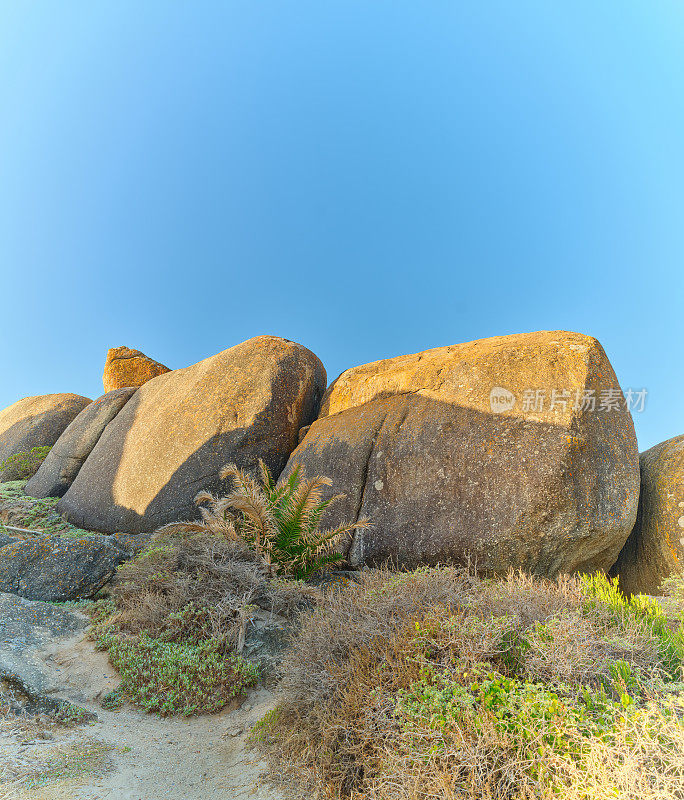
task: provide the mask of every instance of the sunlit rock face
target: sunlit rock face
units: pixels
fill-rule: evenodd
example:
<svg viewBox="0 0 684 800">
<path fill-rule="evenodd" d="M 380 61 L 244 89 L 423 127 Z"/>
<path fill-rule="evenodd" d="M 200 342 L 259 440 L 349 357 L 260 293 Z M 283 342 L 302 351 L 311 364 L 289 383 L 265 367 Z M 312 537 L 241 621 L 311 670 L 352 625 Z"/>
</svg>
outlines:
<svg viewBox="0 0 684 800">
<path fill-rule="evenodd" d="M 84 462 L 96 444 L 105 428 L 124 406 L 137 389 L 130 387 L 111 391 L 86 406 L 68 426 L 54 445 L 37 472 L 27 483 L 25 490 L 28 495 L 36 498 L 61 497 L 70 487 Z"/>
<path fill-rule="evenodd" d="M 641 477 L 641 495 L 636 524 L 611 572 L 615 576 L 619 576 L 621 590 L 627 593 L 657 594 L 663 579 L 673 575 L 681 574 L 684 555 L 684 434 L 661 443 L 642 453 L 640 457 Z"/>
<path fill-rule="evenodd" d="M 302 345 L 272 336 L 259 336 L 186 368 L 172 371 L 145 382 L 106 428 L 57 508 L 69 520 L 85 528 L 107 532 L 122 531 L 132 533 L 150 531 L 167 522 L 197 517 L 193 499 L 200 489 L 221 490 L 218 474 L 228 461 L 253 470 L 261 457 L 275 475 L 279 475 L 297 443 L 299 429 L 315 419 L 326 384 L 326 373 L 319 359 Z"/>
<path fill-rule="evenodd" d="M 327 390 L 320 413 L 289 460 L 284 476 L 299 462 L 309 476 L 320 474 L 332 477 L 334 492 L 345 492 L 345 498 L 332 505 L 324 522 L 330 526 L 368 516 L 374 526 L 351 536 L 344 549 L 352 565 L 378 565 L 388 562 L 411 567 L 423 564 L 471 562 L 484 572 L 501 573 L 513 567 L 548 576 L 581 570 L 609 569 L 634 525 L 639 493 L 638 451 L 631 414 L 625 406 L 616 376 L 598 340 L 577 333 L 544 331 L 482 340 L 379 361 L 345 371 Z"/>
<path fill-rule="evenodd" d="M 89 398 L 69 393 L 61 393 L 28 397 L 18 401 L 0 412 L 0 462 L 17 453 L 28 451 L 34 447 L 52 446 L 75 417 L 91 402 Z M 5 474 L 6 470 L 0 470 L 0 481 L 10 479 L 11 475 Z"/>
<path fill-rule="evenodd" d="M 105 394 L 119 388 L 138 387 L 155 377 L 170 371 L 168 367 L 150 358 L 140 351 L 123 346 L 108 350 L 103 376 L 103 382 Z"/>
</svg>

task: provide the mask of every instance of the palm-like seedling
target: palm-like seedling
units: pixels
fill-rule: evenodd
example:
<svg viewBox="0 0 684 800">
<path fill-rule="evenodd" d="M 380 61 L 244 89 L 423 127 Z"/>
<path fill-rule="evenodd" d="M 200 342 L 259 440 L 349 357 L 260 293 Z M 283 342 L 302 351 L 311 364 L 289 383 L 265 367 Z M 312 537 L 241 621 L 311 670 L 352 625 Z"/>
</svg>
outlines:
<svg viewBox="0 0 684 800">
<path fill-rule="evenodd" d="M 333 529 L 321 529 L 321 520 L 326 509 L 344 495 L 336 495 L 323 500 L 323 488 L 332 484 L 329 478 L 318 476 L 308 480 L 303 480 L 301 465 L 296 465 L 286 480 L 277 485 L 264 462 L 259 460 L 260 482 L 234 464 L 227 465 L 220 474 L 221 480 L 232 480 L 232 491 L 221 498 L 203 490 L 194 500 L 200 507 L 202 518 L 200 522 L 174 523 L 161 529 L 167 533 L 212 533 L 244 541 L 257 552 L 267 573 L 271 576 L 280 574 L 300 579 L 329 568 L 344 559 L 337 547 L 343 537 L 355 529 L 369 527 L 370 523 L 365 519 L 345 524 Z"/>
</svg>

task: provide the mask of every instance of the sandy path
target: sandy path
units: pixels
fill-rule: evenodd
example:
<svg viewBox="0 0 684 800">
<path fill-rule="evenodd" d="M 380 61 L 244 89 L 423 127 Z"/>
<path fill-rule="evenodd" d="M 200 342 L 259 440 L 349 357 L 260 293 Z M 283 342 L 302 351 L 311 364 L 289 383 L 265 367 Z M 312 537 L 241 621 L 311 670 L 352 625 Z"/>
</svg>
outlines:
<svg viewBox="0 0 684 800">
<path fill-rule="evenodd" d="M 248 700 L 250 711 L 236 711 L 187 719 L 163 719 L 128 708 L 119 712 L 97 711 L 101 721 L 89 726 L 89 735 L 116 748 L 112 752 L 113 771 L 70 788 L 69 797 L 80 800 L 97 800 L 108 798 L 119 800 L 188 800 L 225 797 L 237 800 L 275 800 L 279 795 L 261 784 L 259 777 L 263 767 L 256 756 L 245 749 L 247 730 L 272 706 L 272 697 L 265 689 L 251 694 Z M 235 737 L 225 733 L 237 728 L 244 731 Z M 44 798 L 61 796 L 45 794 Z"/>
<path fill-rule="evenodd" d="M 97 700 L 119 682 L 104 653 L 96 652 L 89 641 L 80 639 L 52 656 L 54 668 L 59 669 L 72 697 L 82 706 L 97 713 L 98 721 L 76 728 L 53 731 L 54 741 L 36 740 L 34 748 L 37 767 L 66 749 L 84 746 L 100 748 L 106 754 L 76 771 L 80 774 L 49 779 L 36 788 L 17 785 L 0 790 L 0 800 L 105 800 L 228 800 L 281 800 L 283 795 L 265 784 L 261 778 L 263 766 L 257 755 L 245 747 L 248 731 L 273 705 L 273 693 L 262 687 L 251 692 L 241 708 L 199 717 L 163 719 L 128 705 L 118 711 L 106 711 Z M 26 754 L 26 745 L 18 740 L 3 742 L 4 758 L 11 757 L 13 752 Z"/>
</svg>

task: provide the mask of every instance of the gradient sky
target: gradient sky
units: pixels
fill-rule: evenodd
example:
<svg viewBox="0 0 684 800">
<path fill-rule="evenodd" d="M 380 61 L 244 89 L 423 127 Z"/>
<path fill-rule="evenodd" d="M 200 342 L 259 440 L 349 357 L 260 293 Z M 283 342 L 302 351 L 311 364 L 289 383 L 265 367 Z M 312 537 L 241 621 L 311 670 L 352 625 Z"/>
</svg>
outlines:
<svg viewBox="0 0 684 800">
<path fill-rule="evenodd" d="M 684 9 L 681 0 L 534 2 L 367 0 L 69 2 L 6 0 L 0 5 L 0 261 L 2 296 L 0 408 L 26 395 L 70 391 L 97 397 L 107 348 L 127 343 L 173 368 L 185 366 L 257 334 L 271 333 L 302 342 L 324 361 L 330 380 L 350 365 L 489 336 L 542 329 L 570 329 L 596 336 L 605 347 L 623 387 L 648 388 L 647 408 L 634 417 L 641 449 L 684 432 Z"/>
</svg>

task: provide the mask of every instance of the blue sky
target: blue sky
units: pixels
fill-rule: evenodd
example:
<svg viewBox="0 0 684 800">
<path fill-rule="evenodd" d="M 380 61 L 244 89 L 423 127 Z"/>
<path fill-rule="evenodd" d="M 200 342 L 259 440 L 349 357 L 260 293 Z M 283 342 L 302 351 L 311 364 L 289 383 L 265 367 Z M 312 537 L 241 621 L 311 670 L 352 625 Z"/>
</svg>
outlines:
<svg viewBox="0 0 684 800">
<path fill-rule="evenodd" d="M 602 342 L 624 387 L 649 388 L 647 409 L 634 417 L 641 449 L 684 432 L 684 6 L 679 2 L 594 2 L 317 0 L 224 2 L 18 2 L 0 5 L 0 261 L 2 297 L 0 408 L 25 395 L 69 391 L 98 397 L 106 348 L 126 343 L 173 367 L 182 367 L 262 332 L 300 341 L 319 355 L 332 379 L 346 367 L 386 357 L 489 336 L 542 329 L 570 329 L 594 335 Z"/>
</svg>

